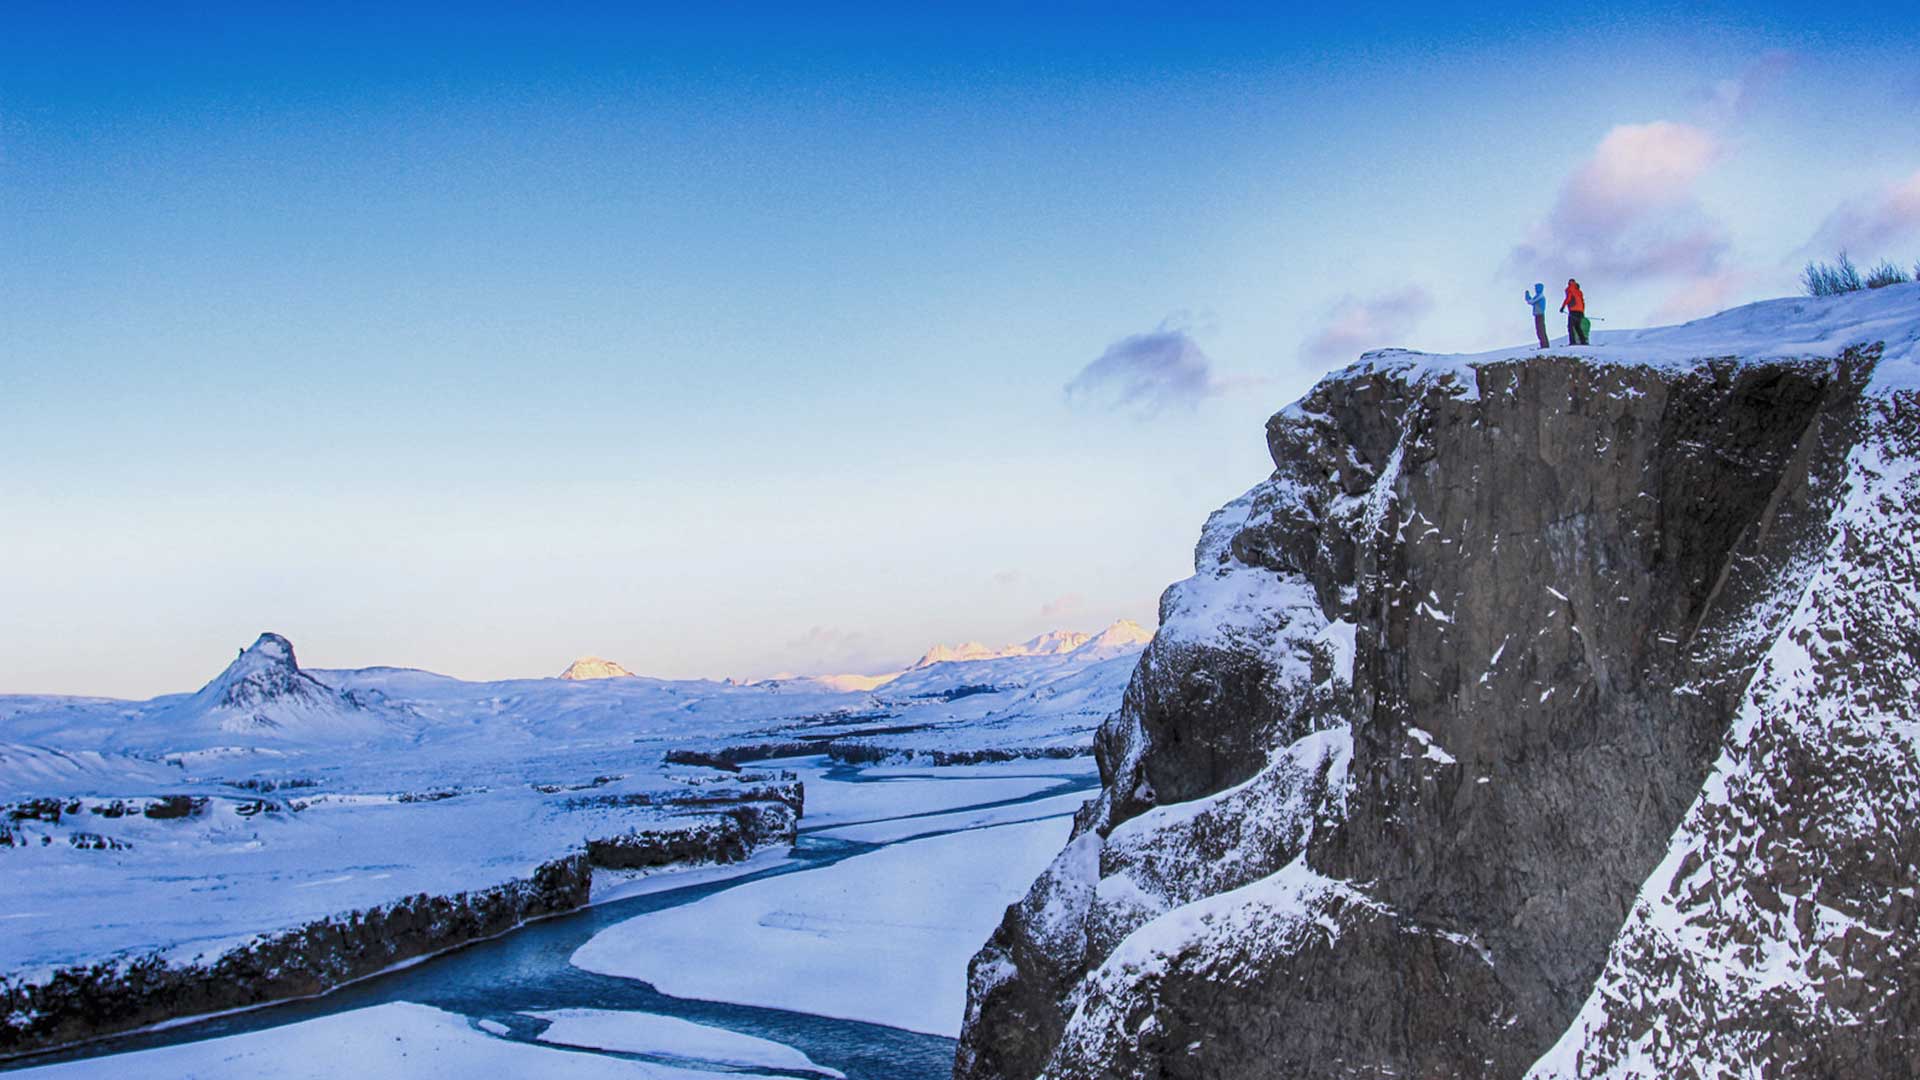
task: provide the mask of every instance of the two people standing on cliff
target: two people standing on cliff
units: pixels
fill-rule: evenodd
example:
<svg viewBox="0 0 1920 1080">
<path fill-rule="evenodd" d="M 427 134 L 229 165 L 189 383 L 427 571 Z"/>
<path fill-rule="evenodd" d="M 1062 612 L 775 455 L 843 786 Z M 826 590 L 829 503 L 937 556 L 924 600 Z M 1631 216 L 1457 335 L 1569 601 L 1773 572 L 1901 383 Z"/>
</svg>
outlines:
<svg viewBox="0 0 1920 1080">
<path fill-rule="evenodd" d="M 1570 278 L 1560 310 L 1568 315 L 1569 345 L 1589 345 L 1588 324 L 1585 314 L 1584 296 L 1577 281 Z M 1545 293 L 1543 283 L 1535 283 L 1532 290 L 1524 295 L 1524 299 L 1532 308 L 1539 349 L 1548 349 L 1550 345 L 1545 323 Z"/>
</svg>

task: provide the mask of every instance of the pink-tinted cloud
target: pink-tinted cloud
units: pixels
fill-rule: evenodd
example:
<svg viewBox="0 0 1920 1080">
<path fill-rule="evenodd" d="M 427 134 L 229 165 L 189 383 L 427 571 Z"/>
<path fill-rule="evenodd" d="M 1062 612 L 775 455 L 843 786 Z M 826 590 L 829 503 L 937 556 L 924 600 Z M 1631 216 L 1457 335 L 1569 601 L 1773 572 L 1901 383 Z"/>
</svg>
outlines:
<svg viewBox="0 0 1920 1080">
<path fill-rule="evenodd" d="M 835 626 L 815 625 L 802 634 L 785 642 L 780 658 L 786 670 L 831 673 L 890 670 L 904 665 L 891 647 L 878 642 L 865 632 Z"/>
<path fill-rule="evenodd" d="M 1912 176 L 1848 200 L 1835 209 L 1822 224 L 1806 247 L 1808 254 L 1827 255 L 1845 249 L 1870 259 L 1886 256 L 1909 257 L 1909 252 L 1888 250 L 1898 245 L 1920 242 L 1920 170 Z"/>
<path fill-rule="evenodd" d="M 1050 620 L 1068 617 L 1081 611 L 1085 605 L 1084 597 L 1078 594 L 1065 594 L 1043 604 L 1039 612 L 1041 618 Z"/>
<path fill-rule="evenodd" d="M 1674 289 L 1652 315 L 1652 321 L 1657 324 L 1683 322 L 1713 314 L 1726 309 L 1736 296 L 1753 283 L 1754 275 L 1747 271 L 1728 269 L 1686 280 Z"/>
<path fill-rule="evenodd" d="M 1563 276 L 1595 275 L 1629 277 L 1708 275 L 1716 272 L 1730 242 L 1725 227 L 1702 209 L 1693 193 L 1698 181 L 1721 157 L 1720 141 L 1702 128 L 1667 120 L 1645 124 L 1615 126 L 1602 140 L 1591 156 L 1566 179 L 1547 218 L 1534 226 L 1509 257 L 1509 266 L 1522 275 L 1551 280 Z"/>
<path fill-rule="evenodd" d="M 1363 299 L 1349 295 L 1336 304 L 1320 327 L 1302 346 L 1302 356 L 1321 364 L 1350 362 L 1366 350 L 1408 343 L 1408 331 L 1432 309 L 1432 296 L 1418 285 L 1405 288 Z"/>
</svg>

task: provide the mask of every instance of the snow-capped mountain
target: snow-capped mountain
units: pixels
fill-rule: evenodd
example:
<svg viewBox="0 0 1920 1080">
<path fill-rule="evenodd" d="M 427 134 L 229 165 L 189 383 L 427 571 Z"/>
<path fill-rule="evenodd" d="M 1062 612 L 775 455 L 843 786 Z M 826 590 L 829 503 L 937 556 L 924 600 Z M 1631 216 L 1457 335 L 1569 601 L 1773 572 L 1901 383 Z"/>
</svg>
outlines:
<svg viewBox="0 0 1920 1080">
<path fill-rule="evenodd" d="M 1049 631 L 1026 641 L 994 648 L 977 641 L 968 641 L 955 645 L 935 644 L 908 668 L 910 672 L 943 663 L 970 662 L 1022 657 L 1044 657 L 1070 654 L 1097 640 L 1107 649 L 1143 646 L 1152 635 L 1132 621 L 1122 619 L 1096 634 L 1065 630 Z"/>
<path fill-rule="evenodd" d="M 966 641 L 953 646 L 937 642 L 910 666 L 910 670 L 930 666 L 937 663 L 974 661 L 999 658 L 1004 656 L 1024 654 L 1009 651 L 1016 646 L 995 649 L 977 641 Z"/>
<path fill-rule="evenodd" d="M 577 659 L 557 677 L 561 679 L 575 681 L 604 679 L 620 677 L 633 677 L 634 673 L 616 662 L 595 656 L 588 656 Z"/>
<path fill-rule="evenodd" d="M 1052 630 L 1013 647 L 1007 655 L 1027 655 L 1034 656 L 1063 654 L 1073 651 L 1086 643 L 1093 636 L 1083 632 L 1064 630 Z"/>
<path fill-rule="evenodd" d="M 1082 639 L 1070 652 L 1076 656 L 1087 658 L 1107 658 L 1137 652 L 1151 641 L 1153 633 L 1132 620 L 1122 619 L 1111 624 L 1097 634 Z"/>
<path fill-rule="evenodd" d="M 360 738 L 394 734 L 404 717 L 376 697 L 359 695 L 329 686 L 299 668 L 291 642 L 276 633 L 264 633 L 200 691 L 163 705 L 151 717 L 161 726 L 183 730 L 215 731 L 228 735 L 302 739 Z"/>
</svg>

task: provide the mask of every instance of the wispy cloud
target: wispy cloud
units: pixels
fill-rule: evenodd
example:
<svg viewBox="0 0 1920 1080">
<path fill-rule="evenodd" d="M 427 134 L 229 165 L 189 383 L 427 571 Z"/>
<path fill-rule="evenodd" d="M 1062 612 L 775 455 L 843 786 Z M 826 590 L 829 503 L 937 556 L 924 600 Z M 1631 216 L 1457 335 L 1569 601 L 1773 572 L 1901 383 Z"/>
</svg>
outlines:
<svg viewBox="0 0 1920 1080">
<path fill-rule="evenodd" d="M 1212 361 L 1184 329 L 1164 324 L 1157 331 L 1129 336 L 1109 345 L 1100 356 L 1085 366 L 1064 388 L 1070 403 L 1082 406 L 1130 412 L 1145 418 L 1171 407 L 1190 407 L 1223 391 L 1227 384 L 1217 377 Z"/>
<path fill-rule="evenodd" d="M 1869 259 L 1886 256 L 1910 257 L 1910 253 L 1888 250 L 1897 244 L 1920 243 L 1920 170 L 1911 176 L 1847 200 L 1831 212 L 1806 246 L 1805 253 L 1828 255 L 1843 248 Z"/>
<path fill-rule="evenodd" d="M 1716 81 L 1702 92 L 1698 115 L 1704 125 L 1715 127 L 1731 127 L 1744 121 L 1769 100 L 1780 81 L 1799 61 L 1792 51 L 1776 49 L 1762 53 L 1736 77 Z"/>
<path fill-rule="evenodd" d="M 886 670 L 900 663 L 890 648 L 885 648 L 870 635 L 862 631 L 824 625 L 814 625 L 804 633 L 787 641 L 781 654 L 782 662 L 788 670 L 836 673 Z"/>
<path fill-rule="evenodd" d="M 1078 594 L 1066 594 L 1049 601 L 1042 605 L 1039 612 L 1041 618 L 1050 620 L 1068 617 L 1081 611 L 1085 605 L 1084 597 Z"/>
<path fill-rule="evenodd" d="M 1418 285 L 1363 298 L 1349 295 L 1335 305 L 1319 328 L 1302 346 L 1303 357 L 1320 364 L 1349 362 L 1368 349 L 1406 343 L 1408 331 L 1432 309 L 1432 296 Z"/>
<path fill-rule="evenodd" d="M 1698 181 L 1721 158 L 1720 140 L 1702 128 L 1669 120 L 1613 127 L 1592 153 L 1564 182 L 1552 210 L 1511 253 L 1508 264 L 1524 276 L 1601 274 L 1625 277 L 1702 276 L 1716 272 L 1730 242 L 1726 228 L 1701 207 L 1694 194 Z"/>
</svg>

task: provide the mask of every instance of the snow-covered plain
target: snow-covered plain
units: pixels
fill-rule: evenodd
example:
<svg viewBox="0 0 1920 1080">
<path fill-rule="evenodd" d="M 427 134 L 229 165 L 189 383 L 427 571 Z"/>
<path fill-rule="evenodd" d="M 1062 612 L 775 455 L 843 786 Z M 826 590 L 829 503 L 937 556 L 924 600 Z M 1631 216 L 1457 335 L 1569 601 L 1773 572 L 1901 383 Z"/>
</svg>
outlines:
<svg viewBox="0 0 1920 1080">
<path fill-rule="evenodd" d="M 196 1080 L 254 1080 L 260 1076 L 284 1080 L 337 1080 L 343 1076 L 388 1080 L 471 1080 L 482 1077 L 538 1077 L 556 1080 L 713 1080 L 715 1072 L 550 1049 L 501 1038 L 472 1024 L 464 1017 L 418 1004 L 394 1003 L 252 1033 L 131 1053 L 114 1058 L 83 1060 L 24 1071 L 21 1075 L 50 1080 L 97 1080 L 104 1077 L 178 1077 Z"/>
<path fill-rule="evenodd" d="M 422 894 L 446 896 L 528 878 L 540 865 L 582 849 L 585 840 L 694 826 L 717 814 L 698 804 L 780 780 L 755 763 L 742 774 L 664 760 L 671 751 L 710 756 L 749 747 L 744 756 L 851 745 L 900 758 L 901 775 L 884 783 L 846 783 L 809 769 L 805 825 L 847 824 L 1023 797 L 1055 781 L 1019 774 L 1023 763 L 1051 775 L 1073 766 L 1052 756 L 1090 753 L 1092 730 L 1117 704 L 1139 646 L 1130 633 L 1091 636 L 1077 649 L 982 661 L 932 663 L 873 690 L 842 690 L 829 680 L 793 679 L 750 684 L 623 677 L 471 683 L 412 669 L 301 670 L 286 640 L 266 634 L 199 691 L 145 701 L 0 695 L 0 939 L 0 987 L 42 982 L 64 967 L 158 956 L 169 964 L 204 962 L 263 935 Z M 924 775 L 933 753 L 1046 754 L 1046 759 L 979 768 L 971 780 L 930 782 Z M 630 895 L 646 887 L 620 874 L 595 895 Z"/>
<path fill-rule="evenodd" d="M 806 781 L 808 802 L 805 824 L 809 830 L 897 818 L 906 814 L 931 814 L 968 806 L 1025 797 L 1052 787 L 1057 782 L 1048 776 L 980 776 L 964 778 L 934 777 L 929 769 L 916 775 L 901 775 L 861 782 L 842 780 L 809 771 L 796 763 L 795 768 Z M 1053 773 L 1072 768 L 1060 762 L 1051 763 Z"/>
<path fill-rule="evenodd" d="M 819 830 L 818 836 L 871 844 L 887 843 L 951 832 L 986 828 L 1072 814 L 1087 800 L 1086 792 L 1074 792 L 1020 803 L 934 814 L 917 815 Z"/>
<path fill-rule="evenodd" d="M 602 932 L 574 954 L 574 963 L 587 970 L 643 980 L 672 995 L 804 1011 L 950 1036 L 957 1036 L 964 1011 L 968 959 L 1067 839 L 1071 819 L 1064 815 L 1040 821 L 986 828 L 915 840 L 850 858 L 821 870 L 744 885 L 686 906 L 638 917 Z"/>
<path fill-rule="evenodd" d="M 781 1043 L 667 1016 L 646 1013 L 596 1009 L 565 1009 L 528 1015 L 551 1022 L 539 1036 L 541 1042 L 630 1053 L 681 1058 L 718 1065 L 760 1069 L 783 1069 L 815 1073 L 841 1079 L 844 1073 L 815 1064 L 804 1052 Z"/>
</svg>

